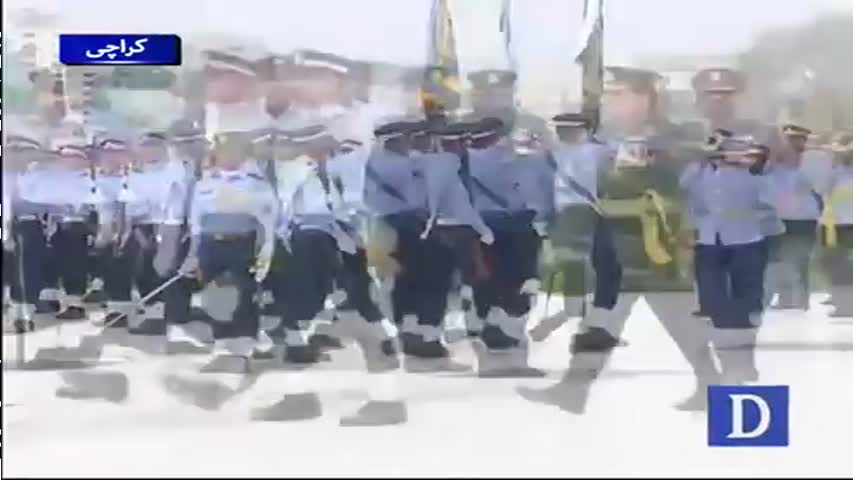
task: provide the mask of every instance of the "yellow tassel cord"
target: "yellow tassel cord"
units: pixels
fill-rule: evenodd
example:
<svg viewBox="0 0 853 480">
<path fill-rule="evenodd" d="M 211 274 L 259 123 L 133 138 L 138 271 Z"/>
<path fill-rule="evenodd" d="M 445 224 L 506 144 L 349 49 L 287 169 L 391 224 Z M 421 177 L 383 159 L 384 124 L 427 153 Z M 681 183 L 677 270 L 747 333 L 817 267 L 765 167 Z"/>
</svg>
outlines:
<svg viewBox="0 0 853 480">
<path fill-rule="evenodd" d="M 645 251 L 650 260 L 657 265 L 663 265 L 668 264 L 674 260 L 668 252 L 665 245 L 661 242 L 661 228 L 668 244 L 672 241 L 672 232 L 668 223 L 664 206 L 663 200 L 658 192 L 652 189 L 648 189 L 642 197 L 643 207 L 640 216 Z"/>
<path fill-rule="evenodd" d="M 824 207 L 820 221 L 824 228 L 824 241 L 826 247 L 833 248 L 837 246 L 837 232 L 834 213 L 833 212 L 831 198 L 824 197 Z"/>
<path fill-rule="evenodd" d="M 366 246 L 366 253 L 368 265 L 375 267 L 379 276 L 382 277 L 394 276 L 401 271 L 401 265 L 390 255 L 396 250 L 396 232 L 390 227 L 379 222 L 375 222 L 372 226 L 372 230 L 369 236 L 370 240 Z"/>
</svg>

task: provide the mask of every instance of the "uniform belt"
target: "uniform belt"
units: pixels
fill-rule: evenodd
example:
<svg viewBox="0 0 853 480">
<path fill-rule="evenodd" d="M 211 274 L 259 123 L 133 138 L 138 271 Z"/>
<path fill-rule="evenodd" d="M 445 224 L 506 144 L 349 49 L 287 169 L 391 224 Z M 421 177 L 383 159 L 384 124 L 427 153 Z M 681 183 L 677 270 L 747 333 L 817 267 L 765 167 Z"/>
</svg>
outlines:
<svg viewBox="0 0 853 480">
<path fill-rule="evenodd" d="M 234 233 L 232 234 L 204 234 L 204 238 L 205 237 L 212 239 L 216 241 L 225 242 L 243 240 L 250 239 L 253 235 L 249 233 Z"/>
<path fill-rule="evenodd" d="M 463 222 L 458 220 L 442 218 L 440 218 L 436 220 L 436 225 L 443 226 L 456 226 L 467 225 Z"/>
<path fill-rule="evenodd" d="M 18 221 L 27 221 L 40 220 L 40 218 L 36 215 L 32 215 L 28 214 L 26 215 L 20 215 L 16 217 Z"/>
</svg>

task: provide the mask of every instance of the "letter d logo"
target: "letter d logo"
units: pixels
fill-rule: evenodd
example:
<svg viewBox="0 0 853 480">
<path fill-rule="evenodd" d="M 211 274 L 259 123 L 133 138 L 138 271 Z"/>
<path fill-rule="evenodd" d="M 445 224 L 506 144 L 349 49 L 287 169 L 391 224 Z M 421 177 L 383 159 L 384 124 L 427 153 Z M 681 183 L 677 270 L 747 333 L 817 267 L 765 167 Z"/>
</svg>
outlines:
<svg viewBox="0 0 853 480">
<path fill-rule="evenodd" d="M 759 437 L 767 431 L 771 422 L 771 411 L 769 405 L 762 397 L 751 394 L 730 394 L 732 412 L 731 419 L 732 417 L 731 433 L 726 437 L 732 439 L 751 439 Z M 744 402 L 749 401 L 758 407 L 758 412 L 759 420 L 757 425 L 749 431 L 745 431 Z"/>
<path fill-rule="evenodd" d="M 789 442 L 789 386 L 735 386 L 716 385 L 708 387 L 708 446 L 787 446 Z"/>
</svg>

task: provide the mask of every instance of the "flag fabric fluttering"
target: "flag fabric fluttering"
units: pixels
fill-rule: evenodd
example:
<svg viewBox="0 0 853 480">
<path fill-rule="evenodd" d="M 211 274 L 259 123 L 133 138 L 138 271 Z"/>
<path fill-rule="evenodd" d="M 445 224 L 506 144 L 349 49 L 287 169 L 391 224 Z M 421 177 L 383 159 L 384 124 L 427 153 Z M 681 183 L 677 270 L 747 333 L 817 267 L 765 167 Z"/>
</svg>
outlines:
<svg viewBox="0 0 853 480">
<path fill-rule="evenodd" d="M 461 93 L 459 78 L 459 64 L 457 56 L 453 22 L 447 0 L 434 0 L 430 18 L 430 30 L 426 73 L 420 93 L 422 106 L 425 112 L 432 112 L 437 110 L 451 110 L 459 108 Z"/>
<path fill-rule="evenodd" d="M 518 73 L 518 65 L 512 46 L 511 16 L 512 8 L 512 0 L 503 0 L 501 12 L 499 29 L 503 36 L 505 53 L 508 64 L 508 69 L 514 72 Z"/>
<path fill-rule="evenodd" d="M 582 82 L 583 110 L 593 121 L 593 129 L 597 129 L 600 118 L 600 112 L 601 98 L 603 94 L 603 77 L 604 73 L 603 50 L 604 16 L 604 0 L 586 0 L 584 11 L 584 18 L 581 32 L 579 53 L 576 58 L 576 62 L 582 66 Z"/>
</svg>

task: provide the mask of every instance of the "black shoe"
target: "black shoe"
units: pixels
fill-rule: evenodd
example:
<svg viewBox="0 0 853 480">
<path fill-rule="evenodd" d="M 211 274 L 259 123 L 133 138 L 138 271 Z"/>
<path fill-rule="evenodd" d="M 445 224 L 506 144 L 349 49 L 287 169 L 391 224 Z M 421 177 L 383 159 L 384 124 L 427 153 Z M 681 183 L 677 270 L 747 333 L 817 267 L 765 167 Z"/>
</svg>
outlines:
<svg viewBox="0 0 853 480">
<path fill-rule="evenodd" d="M 61 307 L 59 300 L 39 300 L 36 304 L 36 308 L 35 313 L 40 314 L 54 314 L 60 311 Z"/>
<path fill-rule="evenodd" d="M 571 353 L 576 353 L 593 352 L 600 353 L 609 351 L 620 345 L 619 339 L 613 336 L 605 329 L 598 327 L 591 327 L 585 332 L 574 335 L 570 349 Z"/>
<path fill-rule="evenodd" d="M 86 319 L 87 317 L 85 309 L 83 307 L 73 306 L 68 306 L 65 310 L 61 312 L 56 315 L 56 319 L 63 320 L 73 321 Z"/>
<path fill-rule="evenodd" d="M 213 320 L 207 313 L 204 309 L 196 307 L 191 307 L 190 311 L 189 320 L 191 321 L 195 320 L 205 322 L 209 322 Z"/>
<path fill-rule="evenodd" d="M 382 341 L 380 345 L 380 349 L 383 354 L 387 356 L 396 356 L 398 353 L 398 349 L 393 339 L 387 339 Z"/>
<path fill-rule="evenodd" d="M 285 334 L 284 329 L 279 326 L 277 327 L 266 331 L 267 335 L 272 339 L 275 344 L 280 345 L 284 343 Z"/>
<path fill-rule="evenodd" d="M 137 326 L 129 328 L 128 331 L 130 334 L 151 336 L 160 335 L 166 335 L 166 323 L 164 319 L 150 318 L 146 318 Z"/>
<path fill-rule="evenodd" d="M 306 393 L 302 394 L 287 394 L 278 402 L 270 406 L 253 409 L 251 413 L 251 419 L 255 421 L 277 422 L 298 421 L 304 421 L 319 418 L 322 414 L 322 406 L 318 396 L 313 393 Z"/>
<path fill-rule="evenodd" d="M 409 354 L 416 357 L 427 359 L 442 359 L 450 357 L 450 353 L 440 340 L 426 342 L 422 341 L 415 347 L 414 351 L 410 352 Z"/>
<path fill-rule="evenodd" d="M 363 406 L 353 415 L 340 418 L 339 426 L 383 426 L 398 425 L 406 422 L 408 418 L 406 404 L 401 401 L 370 401 Z"/>
<path fill-rule="evenodd" d="M 399 335 L 402 351 L 405 355 L 413 355 L 417 352 L 419 345 L 424 342 L 420 336 L 405 332 L 403 332 Z"/>
<path fill-rule="evenodd" d="M 92 290 L 83 296 L 82 301 L 87 304 L 102 304 L 108 302 L 108 297 L 103 290 Z"/>
<path fill-rule="evenodd" d="M 213 358 L 200 369 L 200 373 L 223 373 L 246 374 L 249 372 L 249 359 L 243 356 L 237 355 L 219 354 L 221 355 L 214 355 Z"/>
<path fill-rule="evenodd" d="M 123 314 L 119 312 L 108 312 L 103 321 L 103 325 L 107 328 L 126 328 L 128 324 L 127 319 L 127 315 Z"/>
<path fill-rule="evenodd" d="M 483 342 L 488 349 L 500 350 L 504 350 L 517 347 L 519 346 L 519 341 L 505 334 L 499 327 L 492 325 L 485 325 L 480 336 Z"/>
<path fill-rule="evenodd" d="M 313 345 L 316 349 L 320 350 L 341 349 L 345 347 L 339 339 L 326 334 L 313 334 L 309 339 L 309 344 Z"/>
<path fill-rule="evenodd" d="M 320 362 L 320 353 L 317 348 L 311 345 L 305 346 L 285 346 L 284 363 L 303 364 L 312 364 Z"/>
</svg>

